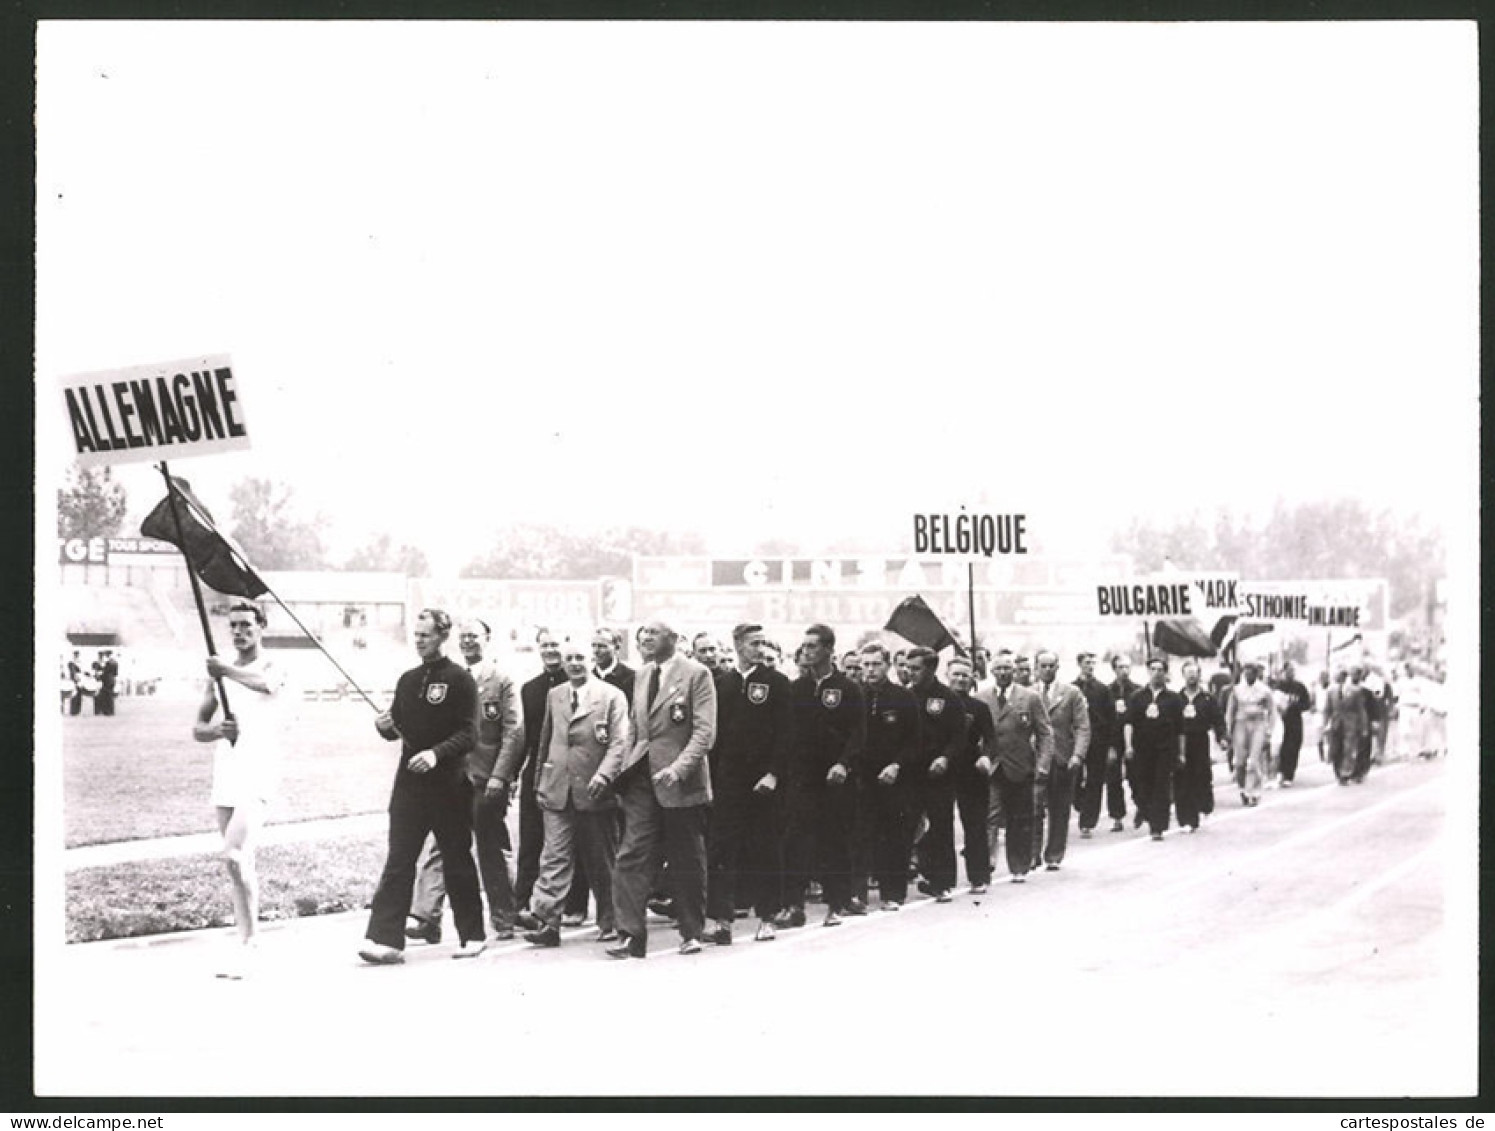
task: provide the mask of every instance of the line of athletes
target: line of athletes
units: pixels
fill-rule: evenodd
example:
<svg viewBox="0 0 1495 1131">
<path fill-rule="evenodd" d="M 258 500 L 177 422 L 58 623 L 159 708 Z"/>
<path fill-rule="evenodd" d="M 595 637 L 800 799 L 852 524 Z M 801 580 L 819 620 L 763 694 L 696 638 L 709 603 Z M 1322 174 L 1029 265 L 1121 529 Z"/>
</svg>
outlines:
<svg viewBox="0 0 1495 1131">
<path fill-rule="evenodd" d="M 1276 703 L 1257 666 L 1249 663 L 1221 706 L 1192 660 L 1182 664 L 1182 688 L 1172 690 L 1167 658 L 1150 658 L 1146 684 L 1134 684 L 1126 656 L 1114 657 L 1111 684 L 1095 677 L 1096 656 L 1081 652 L 1076 682 L 1058 681 L 1059 656 L 1047 650 L 1034 656 L 1037 680 L 1026 686 L 1011 651 L 990 656 L 990 683 L 978 692 L 971 662 L 913 647 L 896 668 L 886 646 L 871 642 L 837 660 L 835 632 L 812 624 L 795 655 L 798 679 L 779 670 L 762 625 L 742 624 L 732 632 L 732 663 L 707 633 L 685 643 L 663 622 L 645 624 L 636 637 L 645 664 L 635 673 L 618 660 L 619 637 L 604 627 L 589 644 L 538 633 L 542 672 L 519 689 L 485 656 L 488 626 L 469 620 L 458 634 L 466 671 L 439 654 L 451 622 L 441 610 L 426 610 L 416 622 L 422 665 L 402 676 L 394 707 L 377 724 L 382 735 L 406 740 L 391 806 L 391 848 L 360 954 L 369 963 L 399 962 L 406 938 L 439 942 L 445 891 L 451 892 L 462 958 L 481 953 L 485 943 L 478 875 L 488 898 L 488 922 L 499 938 L 512 938 L 517 926 L 536 947 L 560 946 L 562 927 L 584 922 L 589 894 L 596 902 L 597 937 L 613 958 L 645 956 L 648 909 L 675 919 L 684 955 L 732 942 L 739 909 L 757 914 L 756 941 L 806 923 L 806 903 L 816 893 L 825 900 L 824 927 L 875 907 L 894 912 L 905 902 L 912 873 L 920 891 L 946 903 L 957 887 L 954 821 L 962 822 L 966 880 L 973 895 L 986 893 L 1004 831 L 1009 881 L 1021 884 L 1033 869 L 1060 869 L 1074 811 L 1083 838 L 1096 830 L 1104 798 L 1113 831 L 1125 830 L 1124 782 L 1131 787 L 1134 820 L 1161 842 L 1173 816 L 1192 833 L 1213 808 L 1211 743 L 1235 745 L 1233 762 L 1244 805 L 1257 804 Z M 520 802 L 517 881 L 508 878 L 506 804 L 513 793 Z M 437 789 L 431 771 L 460 757 L 467 770 Z M 433 713 L 451 720 L 451 734 L 428 725 Z M 416 855 L 428 832 L 435 834 L 417 869 Z"/>
</svg>

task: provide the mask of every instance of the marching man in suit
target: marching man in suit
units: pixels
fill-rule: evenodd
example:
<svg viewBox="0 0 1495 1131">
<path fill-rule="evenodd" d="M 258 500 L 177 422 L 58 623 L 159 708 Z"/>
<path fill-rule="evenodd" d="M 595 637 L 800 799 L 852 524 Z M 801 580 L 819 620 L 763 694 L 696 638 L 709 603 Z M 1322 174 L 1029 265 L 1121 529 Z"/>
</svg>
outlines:
<svg viewBox="0 0 1495 1131">
<path fill-rule="evenodd" d="M 1003 650 L 992 659 L 994 686 L 984 699 L 993 717 L 994 733 L 992 756 L 991 789 L 1001 800 L 1007 819 L 1006 858 L 1013 883 L 1023 883 L 1035 857 L 1035 789 L 1045 789 L 1054 755 L 1053 732 L 1048 716 L 1037 693 L 1014 682 L 1015 663 L 1011 651 Z"/>
<path fill-rule="evenodd" d="M 717 702 L 712 676 L 702 664 L 676 653 L 676 632 L 659 620 L 644 624 L 639 635 L 640 653 L 647 661 L 637 675 L 632 714 L 632 740 L 625 750 L 611 749 L 588 789 L 597 798 L 609 786 L 615 789 L 624 813 L 624 830 L 612 877 L 620 944 L 606 951 L 612 958 L 645 957 L 647 951 L 646 904 L 662 865 L 668 862 L 683 955 L 699 953 L 703 931 L 707 880 L 706 835 L 708 808 L 712 795 L 706 756 L 716 737 Z"/>
<path fill-rule="evenodd" d="M 604 791 L 597 772 L 610 754 L 621 762 L 629 735 L 627 699 L 617 687 L 594 677 L 583 645 L 569 640 L 562 647 L 562 663 L 568 682 L 550 690 L 540 736 L 535 797 L 544 822 L 544 837 L 538 877 L 531 898 L 531 911 L 541 926 L 524 934 L 525 939 L 536 946 L 559 947 L 563 904 L 574 879 L 577 856 L 584 860 L 597 903 L 598 942 L 616 940 L 611 883 L 617 848 L 616 798 Z"/>
<path fill-rule="evenodd" d="M 1090 709 L 1085 696 L 1076 685 L 1057 682 L 1058 654 L 1045 649 L 1035 656 L 1038 679 L 1037 688 L 1053 729 L 1054 759 L 1050 772 L 1046 796 L 1039 797 L 1035 848 L 1042 844 L 1042 862 L 1047 870 L 1058 870 L 1065 854 L 1075 781 L 1085 763 L 1090 741 Z M 1048 813 L 1047 841 L 1044 838 L 1044 808 Z M 1040 862 L 1035 851 L 1034 868 Z"/>
</svg>

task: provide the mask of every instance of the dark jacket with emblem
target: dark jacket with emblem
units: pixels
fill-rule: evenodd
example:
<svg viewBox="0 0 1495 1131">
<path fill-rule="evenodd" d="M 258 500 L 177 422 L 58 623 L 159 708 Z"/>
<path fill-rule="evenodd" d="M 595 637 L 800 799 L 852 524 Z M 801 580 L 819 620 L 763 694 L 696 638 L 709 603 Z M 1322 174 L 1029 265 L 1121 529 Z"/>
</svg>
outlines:
<svg viewBox="0 0 1495 1131">
<path fill-rule="evenodd" d="M 719 783 L 721 793 L 749 791 L 765 774 L 772 773 L 782 783 L 790 759 L 794 720 L 789 679 L 782 672 L 760 665 L 745 675 L 735 670 L 725 672 L 717 682 L 717 741 L 711 756 L 713 783 Z"/>
<path fill-rule="evenodd" d="M 1079 689 L 1085 698 L 1089 712 L 1090 734 L 1089 751 L 1093 753 L 1098 751 L 1103 752 L 1109 749 L 1116 716 L 1113 700 L 1106 685 L 1096 678 L 1082 676 L 1074 681 L 1074 685 Z"/>
<path fill-rule="evenodd" d="M 1127 701 L 1126 723 L 1132 727 L 1132 747 L 1136 750 L 1175 756 L 1179 753 L 1178 739 L 1182 733 L 1183 716 L 1183 702 L 1178 693 L 1165 687 L 1155 692 L 1149 685 L 1135 692 Z M 1149 708 L 1155 705 L 1157 710 L 1149 713 Z"/>
<path fill-rule="evenodd" d="M 1104 734 L 1109 747 L 1121 748 L 1124 743 L 1124 727 L 1126 720 L 1126 705 L 1141 687 L 1129 678 L 1123 680 L 1117 679 L 1106 685 L 1106 692 L 1111 705 L 1108 710 L 1108 722 Z M 1121 707 L 1115 706 L 1119 702 Z"/>
<path fill-rule="evenodd" d="M 838 762 L 854 776 L 860 769 L 865 741 L 866 721 L 860 687 L 842 674 L 834 670 L 819 684 L 813 676 L 798 677 L 791 685 L 794 737 L 788 777 L 797 788 L 816 788 L 826 785 L 826 774 Z"/>
<path fill-rule="evenodd" d="M 473 679 L 466 669 L 444 656 L 405 672 L 398 679 L 390 714 L 398 734 L 379 731 L 387 740 L 402 739 L 402 752 L 395 780 L 396 789 L 403 784 L 447 783 L 462 777 L 467 767 L 466 756 L 475 744 L 476 691 Z M 408 769 L 408 760 L 417 753 L 430 749 L 437 759 L 436 766 L 422 775 Z"/>
<path fill-rule="evenodd" d="M 913 768 L 917 774 L 926 776 L 932 762 L 941 757 L 946 759 L 945 779 L 949 780 L 951 773 L 961 761 L 968 718 L 956 692 L 935 678 L 926 688 L 909 688 L 918 706 L 920 717 L 919 742 Z"/>
<path fill-rule="evenodd" d="M 1201 685 L 1196 696 L 1191 700 L 1185 691 L 1180 692 L 1181 705 L 1180 724 L 1184 735 L 1191 748 L 1204 739 L 1207 748 L 1207 736 L 1212 732 L 1222 743 L 1226 738 L 1223 714 L 1216 699 L 1206 686 Z"/>
<path fill-rule="evenodd" d="M 991 711 L 987 704 L 973 695 L 957 693 L 957 698 L 967 717 L 967 725 L 959 759 L 954 766 L 957 779 L 968 784 L 988 781 L 987 776 L 980 773 L 975 764 L 983 754 L 990 757 L 995 743 L 995 729 Z"/>
<path fill-rule="evenodd" d="M 866 737 L 862 761 L 863 775 L 869 782 L 874 781 L 888 765 L 896 763 L 899 767 L 898 785 L 907 785 L 918 758 L 920 727 L 920 711 L 914 696 L 909 690 L 889 679 L 876 684 L 868 683 L 861 688 L 866 699 Z"/>
</svg>

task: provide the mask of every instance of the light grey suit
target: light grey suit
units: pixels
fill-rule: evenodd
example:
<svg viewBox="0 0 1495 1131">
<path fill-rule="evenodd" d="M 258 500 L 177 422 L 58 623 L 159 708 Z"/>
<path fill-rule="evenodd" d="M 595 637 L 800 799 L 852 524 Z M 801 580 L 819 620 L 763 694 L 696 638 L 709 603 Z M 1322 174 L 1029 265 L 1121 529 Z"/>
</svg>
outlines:
<svg viewBox="0 0 1495 1131">
<path fill-rule="evenodd" d="M 1057 680 L 1049 686 L 1040 681 L 1033 686 L 1048 713 L 1053 735 L 1053 756 L 1047 785 L 1046 804 L 1039 806 L 1034 846 L 1042 844 L 1042 861 L 1046 864 L 1059 864 L 1064 858 L 1078 772 L 1084 766 L 1091 736 L 1088 701 L 1078 687 Z M 1044 835 L 1045 808 L 1048 816 L 1047 840 Z"/>
</svg>

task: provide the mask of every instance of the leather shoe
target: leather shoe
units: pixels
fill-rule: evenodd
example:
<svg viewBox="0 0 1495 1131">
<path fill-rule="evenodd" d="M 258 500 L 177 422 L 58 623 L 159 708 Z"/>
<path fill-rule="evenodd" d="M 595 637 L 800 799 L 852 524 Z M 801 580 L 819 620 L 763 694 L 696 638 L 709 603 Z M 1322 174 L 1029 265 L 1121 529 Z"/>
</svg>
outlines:
<svg viewBox="0 0 1495 1131">
<path fill-rule="evenodd" d="M 539 947 L 552 948 L 558 947 L 562 944 L 558 927 L 553 926 L 525 932 L 524 940 L 532 945 Z"/>
<path fill-rule="evenodd" d="M 757 929 L 755 936 L 755 941 L 773 941 L 776 937 L 776 931 L 773 922 L 768 920 L 761 920 Z"/>
<path fill-rule="evenodd" d="M 1122 819 L 1118 818 L 1114 819 L 1110 830 L 1111 832 L 1124 831 L 1124 825 Z"/>
<path fill-rule="evenodd" d="M 605 952 L 608 957 L 615 959 L 637 958 L 642 959 L 646 957 L 645 943 L 642 939 L 638 940 L 620 934 L 619 941 L 616 945 L 606 948 Z"/>
<path fill-rule="evenodd" d="M 585 915 L 578 913 L 573 912 L 563 914 L 561 921 L 562 927 L 577 927 L 582 925 L 585 921 Z"/>
<path fill-rule="evenodd" d="M 865 916 L 867 913 L 867 907 L 864 901 L 856 897 L 852 897 L 843 910 L 843 914 L 850 916 Z"/>
<path fill-rule="evenodd" d="M 672 920 L 676 917 L 674 903 L 672 899 L 657 897 L 646 900 L 647 910 L 663 918 Z"/>
<path fill-rule="evenodd" d="M 412 918 L 405 930 L 405 935 L 407 939 L 422 941 L 432 945 L 440 943 L 442 936 L 441 923 Z"/>
<path fill-rule="evenodd" d="M 700 940 L 692 938 L 683 939 L 677 951 L 681 955 L 692 955 L 700 953 L 702 949 Z"/>
<path fill-rule="evenodd" d="M 472 939 L 461 943 L 451 956 L 454 959 L 469 959 L 479 957 L 486 949 L 486 941 L 482 939 Z"/>
<path fill-rule="evenodd" d="M 842 920 L 839 914 L 834 909 L 828 910 L 822 925 L 826 927 L 830 927 L 840 925 Z"/>
<path fill-rule="evenodd" d="M 805 926 L 806 918 L 803 907 L 795 907 L 780 912 L 773 923 L 779 929 L 791 929 Z"/>
<path fill-rule="evenodd" d="M 723 946 L 731 945 L 733 941 L 732 929 L 726 925 L 722 925 L 707 932 L 703 937 L 703 941 L 716 945 Z"/>
<path fill-rule="evenodd" d="M 599 928 L 595 941 L 600 942 L 610 942 L 617 941 L 620 937 L 616 929 L 610 927 L 608 928 Z"/>
<path fill-rule="evenodd" d="M 536 916 L 528 909 L 524 909 L 517 912 L 515 918 L 515 922 L 517 926 L 526 930 L 540 930 L 543 926 Z"/>
</svg>

